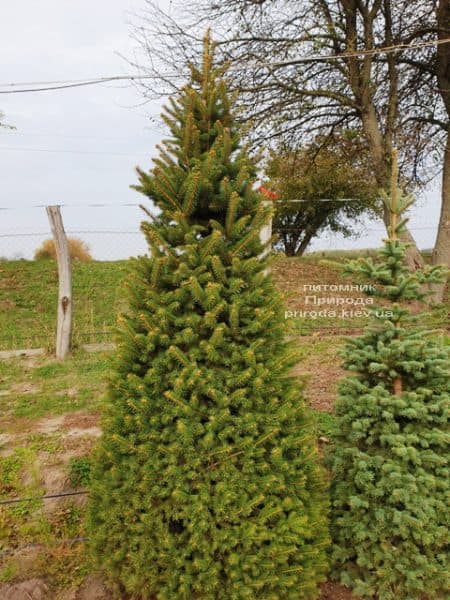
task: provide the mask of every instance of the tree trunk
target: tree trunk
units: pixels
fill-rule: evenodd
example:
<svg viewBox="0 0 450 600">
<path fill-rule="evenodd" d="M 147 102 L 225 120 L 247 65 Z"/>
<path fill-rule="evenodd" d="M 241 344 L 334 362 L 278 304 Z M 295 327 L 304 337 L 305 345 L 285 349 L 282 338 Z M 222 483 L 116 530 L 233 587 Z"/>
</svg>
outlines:
<svg viewBox="0 0 450 600">
<path fill-rule="evenodd" d="M 295 256 L 296 254 L 295 250 L 296 246 L 296 242 L 291 240 L 286 240 L 285 238 L 284 243 L 284 251 L 286 256 L 291 257 Z"/>
<path fill-rule="evenodd" d="M 433 254 L 433 264 L 443 264 L 450 267 L 450 129 L 447 138 L 443 164 L 442 181 L 442 201 L 438 232 Z"/>
<path fill-rule="evenodd" d="M 446 145 L 443 164 L 442 183 L 442 196 L 441 211 L 437 236 L 432 258 L 434 265 L 442 264 L 450 267 L 450 129 L 448 130 Z M 444 298 L 446 284 L 441 284 L 433 286 L 433 295 L 431 299 L 434 303 L 441 303 Z"/>
<path fill-rule="evenodd" d="M 348 79 L 358 106 L 363 129 L 370 152 L 373 158 L 375 178 L 380 188 L 388 192 L 390 188 L 392 152 L 392 141 L 398 107 L 399 92 L 398 85 L 398 75 L 395 65 L 389 69 L 387 83 L 389 95 L 389 109 L 384 121 L 385 132 L 375 106 L 372 76 L 372 58 L 365 57 L 361 60 L 354 58 L 348 59 Z M 364 4 L 355 1 L 341 1 L 345 10 L 346 20 L 346 50 L 353 51 L 357 50 L 358 30 L 358 22 L 357 15 L 359 11 L 363 19 L 364 36 L 367 50 L 373 48 L 375 44 L 374 30 L 377 12 L 381 9 L 381 1 L 377 9 L 365 10 L 360 6 Z M 424 264 L 423 258 L 410 232 L 406 230 L 401 239 L 409 244 L 405 257 L 409 268 L 415 270 Z M 392 19 L 390 3 L 385 3 L 387 46 L 392 39 L 392 33 L 391 29 Z M 389 211 L 383 210 L 383 220 L 387 229 L 390 225 L 389 218 Z"/>
<path fill-rule="evenodd" d="M 313 233 L 306 234 L 304 238 L 298 247 L 296 252 L 296 256 L 302 256 L 307 248 L 315 232 Z"/>
<path fill-rule="evenodd" d="M 437 236 L 433 254 L 433 264 L 439 264 L 450 265 L 450 126 L 449 124 L 443 163 L 442 182 L 442 198 L 441 211 Z M 440 44 L 437 49 L 437 75 L 438 85 L 449 119 L 450 117 L 450 50 L 448 44 Z M 438 39 L 444 39 L 450 36 L 450 0 L 439 0 L 436 13 L 438 28 Z M 446 285 L 442 284 L 433 287 L 433 301 L 438 303 L 443 302 Z"/>
<path fill-rule="evenodd" d="M 372 155 L 374 160 L 375 172 L 375 177 L 377 182 L 381 189 L 389 192 L 390 188 L 390 179 L 391 175 L 390 171 L 391 155 L 387 155 L 379 128 L 375 111 L 373 107 L 369 106 L 368 110 L 362 114 L 363 129 Z M 410 244 L 405 256 L 408 267 L 414 271 L 424 265 L 424 261 L 412 235 L 407 228 L 401 236 L 402 241 Z M 384 206 L 383 211 L 383 221 L 387 229 L 390 224 L 390 217 L 388 209 Z"/>
</svg>

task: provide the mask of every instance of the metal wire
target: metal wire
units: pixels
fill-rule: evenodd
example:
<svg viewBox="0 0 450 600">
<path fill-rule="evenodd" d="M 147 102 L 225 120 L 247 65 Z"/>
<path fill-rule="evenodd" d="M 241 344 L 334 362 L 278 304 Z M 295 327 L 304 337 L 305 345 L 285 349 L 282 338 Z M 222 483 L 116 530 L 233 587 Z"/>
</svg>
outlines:
<svg viewBox="0 0 450 600">
<path fill-rule="evenodd" d="M 386 54 L 395 53 L 404 50 L 411 50 L 442 45 L 450 42 L 450 38 L 422 41 L 408 44 L 404 43 L 381 47 L 363 50 L 355 50 L 346 52 L 339 54 L 325 55 L 315 54 L 298 58 L 294 60 L 269 63 L 258 63 L 259 67 L 279 68 L 303 63 L 319 61 L 338 61 L 346 58 L 372 56 L 380 54 Z M 149 79 L 153 79 L 154 75 L 145 75 L 134 74 L 130 75 L 116 75 L 103 77 L 89 78 L 82 80 L 63 80 L 44 82 L 16 82 L 0 83 L 0 87 L 5 88 L 14 88 L 9 90 L 0 90 L 0 94 L 27 93 L 49 91 L 88 86 L 117 81 L 131 81 Z M 31 86 L 25 88 L 17 89 L 13 89 L 19 86 Z"/>
<path fill-rule="evenodd" d="M 136 207 L 141 206 L 137 203 L 99 203 L 83 204 L 77 203 L 75 204 L 58 204 L 59 207 L 76 207 L 80 208 L 95 207 L 108 207 L 112 208 L 118 206 L 124 206 L 129 207 L 134 206 Z M 23 207 L 7 206 L 3 207 L 0 207 L 0 210 L 9 211 L 23 211 Z M 46 208 L 48 205 L 31 205 L 26 207 L 27 209 L 32 208 Z"/>
<path fill-rule="evenodd" d="M 17 498 L 5 500 L 0 500 L 0 505 L 7 505 L 24 502 L 29 502 L 39 500 L 43 500 L 64 497 L 72 496 L 85 495 L 89 494 L 89 491 L 85 490 L 80 491 L 66 492 L 52 494 L 48 494 L 43 496 L 39 496 L 23 498 Z"/>
</svg>

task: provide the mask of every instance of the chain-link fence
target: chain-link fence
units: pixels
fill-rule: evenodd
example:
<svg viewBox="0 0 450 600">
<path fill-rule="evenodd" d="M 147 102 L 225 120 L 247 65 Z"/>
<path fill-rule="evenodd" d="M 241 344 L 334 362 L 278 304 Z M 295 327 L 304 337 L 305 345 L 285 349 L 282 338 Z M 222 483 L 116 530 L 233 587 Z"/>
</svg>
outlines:
<svg viewBox="0 0 450 600">
<path fill-rule="evenodd" d="M 93 260 L 106 261 L 121 260 L 146 252 L 146 243 L 139 229 L 139 224 L 143 214 L 138 204 L 128 204 L 109 206 L 104 204 L 68 205 L 62 204 L 61 208 L 67 237 L 75 237 L 84 241 L 89 247 Z M 27 209 L 0 208 L 0 257 L 7 260 L 22 259 L 29 260 L 34 258 L 35 252 L 44 241 L 52 237 L 44 206 L 34 206 Z"/>
<path fill-rule="evenodd" d="M 125 305 L 123 287 L 128 257 L 145 254 L 149 250 L 138 225 L 144 216 L 138 204 L 108 205 L 97 204 L 81 205 L 63 205 L 61 209 L 68 238 L 78 238 L 87 244 L 92 259 L 86 262 L 75 260 L 73 264 L 73 295 L 74 317 L 73 340 L 75 345 L 111 341 L 118 313 Z M 28 348 L 51 348 L 54 343 L 58 279 L 56 261 L 34 259 L 36 250 L 47 240 L 51 239 L 51 233 L 44 206 L 36 206 L 23 210 L 5 207 L 0 209 L 0 350 Z M 310 251 L 328 251 L 340 249 L 377 248 L 386 234 L 381 222 L 366 222 L 362 236 L 348 240 L 337 234 L 325 232 L 312 242 Z M 433 248 L 437 227 L 423 225 L 410 228 L 420 248 Z M 310 323 L 307 329 L 321 328 L 319 324 Z M 309 282 L 303 278 L 297 286 Z"/>
</svg>

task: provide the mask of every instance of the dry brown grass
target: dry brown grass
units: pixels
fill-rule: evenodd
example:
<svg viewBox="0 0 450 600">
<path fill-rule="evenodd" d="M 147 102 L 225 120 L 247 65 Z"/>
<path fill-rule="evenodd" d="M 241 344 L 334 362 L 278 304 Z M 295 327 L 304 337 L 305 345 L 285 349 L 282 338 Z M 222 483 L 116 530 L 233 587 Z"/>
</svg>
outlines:
<svg viewBox="0 0 450 600">
<path fill-rule="evenodd" d="M 72 260 L 76 260 L 82 262 L 88 262 L 92 260 L 92 257 L 89 246 L 82 240 L 78 238 L 68 238 L 69 252 Z M 53 239 L 47 239 L 42 243 L 40 247 L 36 249 L 34 256 L 35 260 L 49 259 L 56 260 L 56 251 L 55 244 Z"/>
</svg>

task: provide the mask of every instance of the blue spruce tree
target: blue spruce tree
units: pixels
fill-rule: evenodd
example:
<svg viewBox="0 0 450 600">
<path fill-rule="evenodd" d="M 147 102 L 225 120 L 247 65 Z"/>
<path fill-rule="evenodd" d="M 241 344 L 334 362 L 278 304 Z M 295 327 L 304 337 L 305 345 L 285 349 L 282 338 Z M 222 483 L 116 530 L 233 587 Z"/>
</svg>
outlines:
<svg viewBox="0 0 450 600">
<path fill-rule="evenodd" d="M 114 375 L 110 384 L 103 435 L 95 455 L 88 524 L 94 556 L 121 598 L 207 600 L 297 600 L 317 597 L 317 586 L 326 573 L 327 501 L 308 414 L 297 383 L 288 375 L 296 354 L 288 347 L 280 298 L 266 269 L 258 233 L 271 215 L 252 187 L 256 171 L 241 146 L 222 71 L 212 65 L 212 43 L 206 38 L 201 69 L 191 68 L 191 81 L 169 104 L 163 115 L 172 136 L 164 142 L 149 174 L 139 170 L 139 189 L 161 210 L 157 217 L 142 224 L 152 255 L 135 260 L 133 278 L 129 281 L 130 308 L 122 320 Z"/>
<path fill-rule="evenodd" d="M 405 245 L 398 238 L 406 221 L 402 215 L 411 202 L 397 188 L 395 165 L 391 197 L 386 199 L 391 215 L 390 235 L 380 253 L 380 260 L 362 259 L 348 262 L 344 272 L 361 277 L 376 288 L 368 292 L 384 301 L 384 305 L 374 309 L 373 323 L 362 336 L 349 340 L 343 354 L 345 367 L 353 374 L 342 382 L 336 407 L 337 423 L 333 454 L 330 458 L 333 473 L 332 496 L 332 536 L 334 540 L 333 558 L 339 579 L 362 597 L 383 600 L 402 600 L 446 598 L 449 587 L 449 512 L 450 488 L 448 415 L 449 407 L 448 353 L 434 333 L 417 323 L 423 317 L 411 315 L 406 302 L 423 299 L 422 287 L 440 280 L 444 274 L 438 266 L 410 273 L 405 266 Z"/>
</svg>

